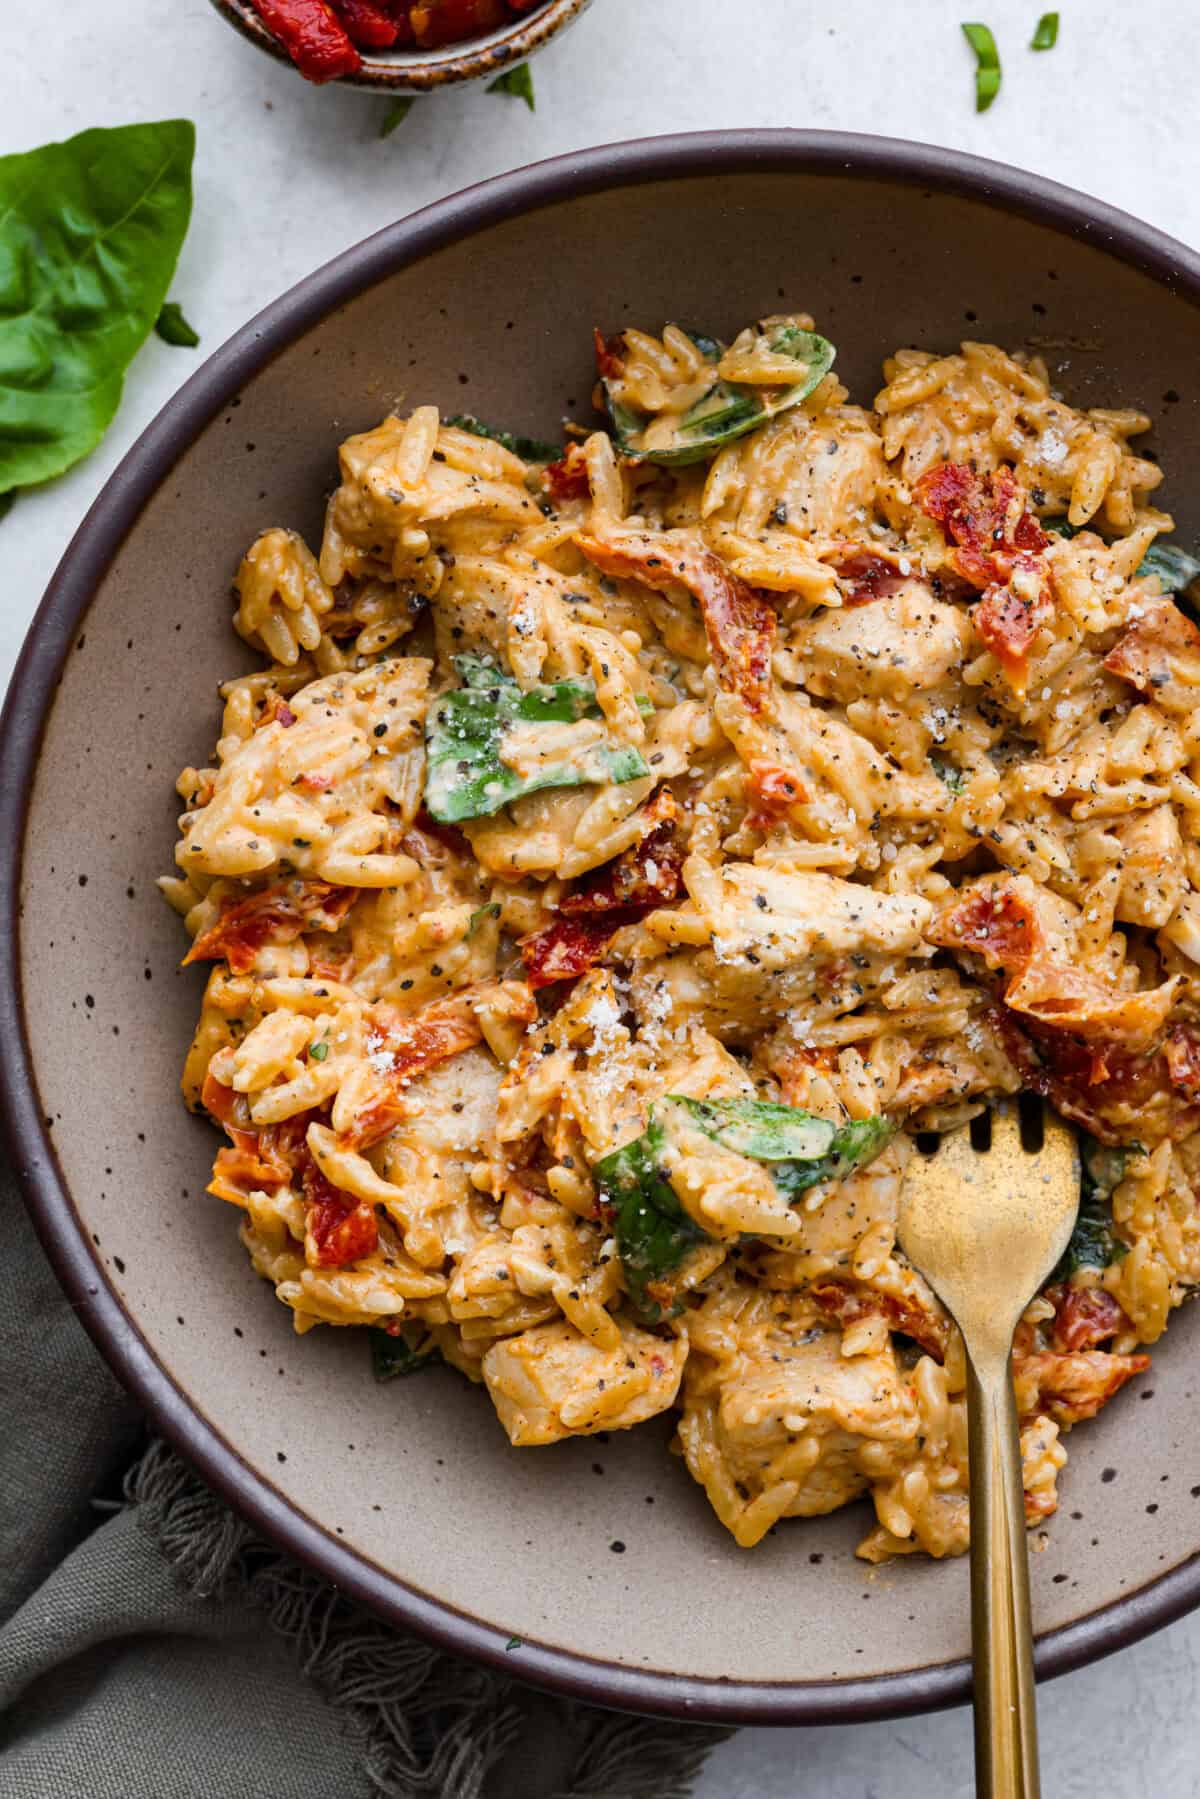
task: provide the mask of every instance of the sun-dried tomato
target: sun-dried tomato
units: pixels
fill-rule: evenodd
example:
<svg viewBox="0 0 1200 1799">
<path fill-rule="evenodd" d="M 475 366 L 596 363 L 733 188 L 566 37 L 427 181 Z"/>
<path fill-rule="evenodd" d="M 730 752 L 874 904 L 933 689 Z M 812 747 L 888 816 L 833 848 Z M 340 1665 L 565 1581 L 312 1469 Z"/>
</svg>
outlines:
<svg viewBox="0 0 1200 1799">
<path fill-rule="evenodd" d="M 944 1360 L 949 1338 L 949 1323 L 936 1314 L 892 1296 L 832 1280 L 816 1284 L 811 1289 L 812 1297 L 823 1312 L 836 1320 L 844 1328 L 874 1317 L 883 1318 L 888 1329 L 909 1336 L 940 1363 Z"/>
<path fill-rule="evenodd" d="M 1007 467 L 984 476 L 965 464 L 945 462 L 925 472 L 916 483 L 914 497 L 922 512 L 941 527 L 946 537 L 956 546 L 948 560 L 957 573 L 980 589 L 1008 582 L 1019 554 L 1038 555 L 1048 547 L 1050 540 L 1026 505 L 1024 492 Z"/>
<path fill-rule="evenodd" d="M 624 372 L 625 341 L 623 334 L 619 333 L 607 338 L 598 328 L 594 328 L 593 335 L 597 372 L 601 379 L 619 378 Z"/>
<path fill-rule="evenodd" d="M 267 944 L 289 944 L 307 930 L 336 931 L 359 896 L 359 889 L 335 886 L 327 882 L 293 879 L 252 893 L 242 900 L 225 902 L 216 923 L 197 937 L 184 961 L 184 966 L 197 961 L 225 959 L 233 973 L 247 973 L 253 968 L 258 952 Z"/>
<path fill-rule="evenodd" d="M 642 821 L 648 827 L 641 839 L 609 863 L 594 871 L 560 902 L 560 916 L 552 925 L 524 939 L 520 946 L 530 986 L 539 988 L 580 976 L 599 963 L 615 932 L 659 907 L 674 903 L 682 889 L 682 852 L 674 838 L 677 804 L 668 789 L 662 789 L 643 810 Z"/>
<path fill-rule="evenodd" d="M 1167 1070 L 1172 1086 L 1192 1100 L 1200 1100 L 1200 1038 L 1185 1024 L 1176 1024 L 1169 1030 L 1164 1050 Z"/>
<path fill-rule="evenodd" d="M 362 60 L 345 27 L 324 0 L 252 0 L 255 8 L 263 22 L 307 80 L 318 84 L 361 71 Z"/>
<path fill-rule="evenodd" d="M 373 1253 L 378 1244 L 378 1224 L 373 1206 L 332 1185 L 313 1159 L 309 1158 L 303 1170 L 303 1187 L 306 1206 L 306 1229 L 312 1243 L 313 1259 L 318 1266 L 343 1266 Z"/>
<path fill-rule="evenodd" d="M 748 822 L 755 824 L 767 824 L 788 814 L 793 806 L 803 801 L 807 796 L 797 772 L 778 764 L 763 760 L 750 762 L 747 773 L 746 785 L 751 804 L 751 816 Z"/>
<path fill-rule="evenodd" d="M 559 504 L 575 499 L 587 498 L 590 490 L 586 460 L 581 444 L 571 443 L 561 459 L 549 464 L 544 471 L 543 484 L 551 500 Z"/>
<path fill-rule="evenodd" d="M 891 596 L 902 588 L 909 577 L 901 572 L 897 557 L 854 543 L 840 545 L 829 561 L 838 576 L 844 604 L 849 608 Z"/>
<path fill-rule="evenodd" d="M 971 951 L 982 956 L 989 968 L 1017 972 L 1025 967 L 1037 948 L 1037 923 L 1033 910 L 1017 893 L 1001 886 L 972 890 L 961 902 L 939 916 L 927 934 L 932 942 L 946 948 Z"/>
<path fill-rule="evenodd" d="M 416 1015 L 383 1019 L 377 1011 L 378 1040 L 372 1044 L 372 1052 L 387 1056 L 389 1062 L 376 1094 L 357 1115 L 344 1140 L 349 1147 L 366 1148 L 379 1141 L 408 1114 L 403 1090 L 418 1076 L 480 1041 L 482 1032 L 478 1019 L 462 999 L 436 1002 Z"/>
<path fill-rule="evenodd" d="M 1029 574 L 1030 594 L 1023 593 L 1013 584 L 991 586 L 986 590 L 973 615 L 974 626 L 981 640 L 1010 675 L 1020 675 L 1025 669 L 1027 656 L 1040 628 L 1053 611 L 1053 601 L 1045 575 L 1030 558 L 1018 557 L 1015 572 Z"/>
<path fill-rule="evenodd" d="M 681 586 L 691 593 L 699 605 L 718 682 L 725 690 L 737 693 L 752 713 L 763 710 L 769 696 L 776 616 L 772 606 L 709 550 L 695 543 L 634 532 L 624 532 L 612 539 L 579 532 L 575 540 L 579 549 L 601 572 L 620 578 L 635 579 L 657 591 L 669 593 Z"/>
<path fill-rule="evenodd" d="M 1101 1287 L 1078 1287 L 1067 1284 L 1058 1284 L 1046 1289 L 1045 1298 L 1056 1308 L 1052 1335 L 1052 1347 L 1058 1352 L 1071 1353 L 1093 1349 L 1131 1327 L 1130 1320 L 1116 1299 Z"/>
<path fill-rule="evenodd" d="M 504 0 L 422 0 L 410 7 L 409 16 L 417 46 L 423 48 L 440 47 L 491 30 L 506 22 L 508 15 Z"/>
<path fill-rule="evenodd" d="M 352 42 L 362 48 L 389 48 L 395 46 L 401 38 L 401 23 L 389 10 L 368 0 L 332 0 Z M 412 39 L 410 30 L 405 41 Z"/>
</svg>

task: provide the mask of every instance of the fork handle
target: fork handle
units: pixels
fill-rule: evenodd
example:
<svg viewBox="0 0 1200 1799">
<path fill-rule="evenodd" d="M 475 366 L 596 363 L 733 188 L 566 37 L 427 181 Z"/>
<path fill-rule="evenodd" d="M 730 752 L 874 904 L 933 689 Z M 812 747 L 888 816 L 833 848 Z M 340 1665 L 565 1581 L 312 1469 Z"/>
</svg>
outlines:
<svg viewBox="0 0 1200 1799">
<path fill-rule="evenodd" d="M 972 1627 L 973 1631 L 976 1788 L 978 1799 L 1039 1799 L 1040 1790 L 1024 1499 L 1016 1408 L 1008 1354 L 968 1363 Z"/>
</svg>

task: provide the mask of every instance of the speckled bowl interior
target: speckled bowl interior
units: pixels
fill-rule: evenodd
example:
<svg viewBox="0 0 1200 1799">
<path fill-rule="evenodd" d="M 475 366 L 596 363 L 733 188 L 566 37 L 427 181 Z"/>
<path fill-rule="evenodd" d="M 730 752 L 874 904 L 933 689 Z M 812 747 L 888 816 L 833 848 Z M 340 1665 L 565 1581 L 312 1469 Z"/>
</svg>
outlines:
<svg viewBox="0 0 1200 1799">
<path fill-rule="evenodd" d="M 964 336 L 1039 347 L 1075 403 L 1145 407 L 1183 539 L 1200 539 L 1197 260 L 1141 226 L 1030 178 L 938 152 L 849 138 L 751 133 L 600 150 L 493 182 L 384 232 L 286 296 L 208 363 L 130 454 L 71 549 L 32 632 L 4 720 L 1 834 L 9 964 L 0 1006 L 9 1117 L 39 1228 L 74 1299 L 108 1357 L 199 1467 L 266 1530 L 388 1616 L 524 1675 L 611 1703 L 698 1716 L 786 1721 L 903 1712 L 966 1695 L 968 1567 L 916 1559 L 875 1571 L 853 1559 L 867 1519 L 862 1508 L 780 1528 L 752 1553 L 737 1549 L 668 1447 L 670 1424 L 523 1453 L 510 1450 L 485 1395 L 446 1371 L 378 1388 L 359 1334 L 323 1329 L 296 1340 L 289 1314 L 249 1270 L 231 1210 L 204 1193 L 215 1137 L 181 1107 L 176 1082 L 204 979 L 179 967 L 182 930 L 153 887 L 173 861 L 176 771 L 208 758 L 218 722 L 216 684 L 252 660 L 230 628 L 230 579 L 243 548 L 263 526 L 287 522 L 317 541 L 339 439 L 419 400 L 547 435 L 565 413 L 589 416 L 591 326 L 684 319 L 722 332 L 781 308 L 809 308 L 839 347 L 839 373 L 869 402 L 884 354 L 898 344 L 944 349 Z M 1071 1438 L 1060 1513 L 1034 1541 L 1033 1588 L 1043 1673 L 1070 1667 L 1164 1622 L 1200 1597 L 1200 1440 L 1193 1426 L 1198 1330 L 1185 1309 L 1155 1353 L 1153 1370 Z"/>
</svg>

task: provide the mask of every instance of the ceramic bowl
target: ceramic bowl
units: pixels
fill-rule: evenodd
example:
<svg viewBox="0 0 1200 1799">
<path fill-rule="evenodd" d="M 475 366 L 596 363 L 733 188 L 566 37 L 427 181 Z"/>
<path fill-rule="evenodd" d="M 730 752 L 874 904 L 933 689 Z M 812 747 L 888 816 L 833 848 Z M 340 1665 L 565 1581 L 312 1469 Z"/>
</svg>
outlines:
<svg viewBox="0 0 1200 1799">
<path fill-rule="evenodd" d="M 512 65 L 526 61 L 580 17 L 592 0 L 548 0 L 534 12 L 472 39 L 431 50 L 407 49 L 361 51 L 362 68 L 353 75 L 341 77 L 332 85 L 352 86 L 375 92 L 418 95 L 488 77 L 493 78 Z M 264 24 L 250 0 L 210 0 L 217 12 L 249 41 L 273 57 L 292 66 L 290 58 Z"/>
<path fill-rule="evenodd" d="M 749 1554 L 735 1547 L 668 1446 L 670 1423 L 535 1451 L 511 1451 L 485 1395 L 447 1371 L 376 1387 L 358 1333 L 322 1329 L 296 1340 L 288 1313 L 249 1269 L 230 1209 L 204 1194 L 215 1137 L 181 1106 L 175 1084 L 204 983 L 201 970 L 178 971 L 182 930 L 152 884 L 173 863 L 176 771 L 208 758 L 218 722 L 216 683 L 252 663 L 230 626 L 230 578 L 243 549 L 263 526 L 286 522 L 317 541 L 340 438 L 419 398 L 545 436 L 589 405 L 592 329 L 681 318 L 723 333 L 772 310 L 809 308 L 839 346 L 839 374 L 869 402 L 883 355 L 899 344 L 945 349 L 965 336 L 1040 346 L 1070 398 L 1081 405 L 1136 404 L 1150 412 L 1183 542 L 1200 540 L 1200 382 L 1196 376 L 1200 258 L 1140 223 L 1038 178 L 948 152 L 870 138 L 743 132 L 601 148 L 493 180 L 383 230 L 280 298 L 208 361 L 149 428 L 99 497 L 56 574 L 25 646 L 0 731 L 0 1071 L 16 1158 L 42 1239 L 95 1341 L 168 1438 L 260 1529 L 387 1618 L 524 1677 L 610 1705 L 712 1720 L 795 1722 L 891 1715 L 964 1699 L 969 1692 L 967 1564 L 908 1560 L 876 1571 L 853 1559 L 864 1510 L 785 1524 Z M 1149 1373 L 1071 1437 L 1060 1512 L 1034 1540 L 1033 1586 L 1040 1672 L 1054 1675 L 1131 1641 L 1200 1601 L 1200 1434 L 1194 1429 L 1200 1314 L 1178 1313 Z"/>
</svg>

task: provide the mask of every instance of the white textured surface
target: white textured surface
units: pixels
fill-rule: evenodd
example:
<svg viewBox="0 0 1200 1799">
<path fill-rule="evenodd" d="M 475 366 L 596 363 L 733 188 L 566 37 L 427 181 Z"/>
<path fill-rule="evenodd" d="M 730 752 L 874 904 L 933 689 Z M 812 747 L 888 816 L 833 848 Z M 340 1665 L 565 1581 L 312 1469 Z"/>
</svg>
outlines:
<svg viewBox="0 0 1200 1799">
<path fill-rule="evenodd" d="M 1000 38 L 1006 81 L 998 103 L 982 118 L 972 112 L 971 58 L 957 31 L 964 0 L 598 0 L 585 20 L 536 62 L 537 113 L 474 89 L 420 104 L 391 139 L 377 138 L 384 104 L 354 92 L 312 90 L 246 46 L 199 0 L 63 0 L 48 30 L 45 0 L 1 0 L 0 65 L 7 73 L 0 151 L 23 149 L 92 125 L 184 114 L 199 125 L 196 213 L 174 290 L 210 350 L 275 295 L 342 248 L 404 213 L 500 170 L 591 144 L 666 131 L 752 125 L 835 127 L 947 143 L 1044 172 L 1135 212 L 1192 244 L 1200 242 L 1200 193 L 1194 173 L 1200 130 L 1185 95 L 1200 47 L 1200 10 L 1193 0 L 1066 0 L 1059 48 L 1046 56 L 1025 51 L 1042 0 L 989 0 L 981 10 Z M 1196 1765 L 1199 1617 L 1042 1692 L 1044 1791 L 1064 1799 L 1104 1790 L 1123 1799 L 1190 1799 L 1200 1788 Z M 963 1712 L 848 1730 L 746 1731 L 717 1752 L 699 1789 L 700 1799 L 947 1799 L 972 1792 L 970 1716 Z M 5 681 L 46 579 L 84 511 L 129 444 L 199 359 L 152 339 L 134 367 L 116 425 L 91 460 L 42 492 L 24 495 L 0 528 L 0 679 Z M 796 1616 L 796 1629 L 821 1629 L 821 1619 Z"/>
</svg>

